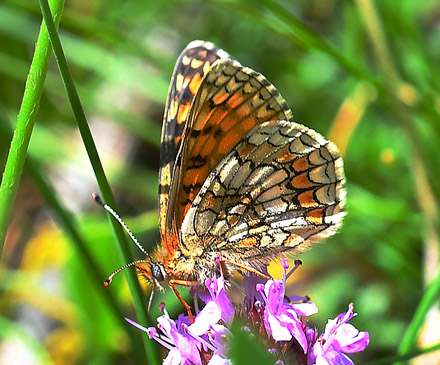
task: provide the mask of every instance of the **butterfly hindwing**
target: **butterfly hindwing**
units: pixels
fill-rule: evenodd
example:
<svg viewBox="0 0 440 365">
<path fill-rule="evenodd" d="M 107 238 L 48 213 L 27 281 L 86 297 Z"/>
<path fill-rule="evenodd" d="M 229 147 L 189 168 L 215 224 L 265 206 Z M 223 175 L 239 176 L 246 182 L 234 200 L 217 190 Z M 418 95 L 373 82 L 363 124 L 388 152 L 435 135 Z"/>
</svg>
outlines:
<svg viewBox="0 0 440 365">
<path fill-rule="evenodd" d="M 336 147 L 316 132 L 302 125 L 289 121 L 280 121 L 272 120 L 254 127 L 209 175 L 192 204 L 183 224 L 182 235 L 183 242 L 209 242 L 209 251 L 219 253 L 226 258 L 249 266 L 258 267 L 281 255 L 285 251 L 296 252 L 304 250 L 309 245 L 319 239 L 333 234 L 341 224 L 345 197 L 342 159 Z"/>
</svg>

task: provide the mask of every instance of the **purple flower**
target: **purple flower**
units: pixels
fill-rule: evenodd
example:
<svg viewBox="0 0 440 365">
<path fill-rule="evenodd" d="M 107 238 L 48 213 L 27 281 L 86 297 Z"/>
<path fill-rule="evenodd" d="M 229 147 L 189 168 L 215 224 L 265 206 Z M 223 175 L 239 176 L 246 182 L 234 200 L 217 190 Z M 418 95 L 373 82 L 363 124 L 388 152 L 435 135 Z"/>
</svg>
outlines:
<svg viewBox="0 0 440 365">
<path fill-rule="evenodd" d="M 209 295 L 201 295 L 206 304 L 202 311 L 197 314 L 195 321 L 190 327 L 191 333 L 197 335 L 201 335 L 207 331 L 221 320 L 223 320 L 227 325 L 231 323 L 235 314 L 235 310 L 226 293 L 225 288 L 225 281 L 222 275 L 220 278 L 208 279 L 206 280 L 205 285 L 208 290 Z"/>
<path fill-rule="evenodd" d="M 189 322 L 188 316 L 180 315 L 176 321 L 172 320 L 169 316 L 165 308 L 163 308 L 164 314 L 157 319 L 159 329 L 164 333 L 159 335 L 155 327 L 146 328 L 127 318 L 126 319 L 129 323 L 146 332 L 150 338 L 154 339 L 170 351 L 162 364 L 190 364 L 201 365 L 202 363 L 200 355 L 200 343 L 187 333 L 187 326 Z"/>
<path fill-rule="evenodd" d="M 358 314 L 353 313 L 353 304 L 350 304 L 347 312 L 341 314 L 332 320 L 328 320 L 325 331 L 316 342 L 313 347 L 313 352 L 310 354 L 309 363 L 320 365 L 339 365 L 351 365 L 354 363 L 344 353 L 353 353 L 363 351 L 369 343 L 369 336 L 368 332 L 360 332 L 352 325 L 348 323 L 351 318 Z"/>
<path fill-rule="evenodd" d="M 198 313 L 193 323 L 188 328 L 188 333 L 201 343 L 205 351 L 209 351 L 212 356 L 208 364 L 211 365 L 217 365 L 230 364 L 230 362 L 226 357 L 228 347 L 226 339 L 230 336 L 230 330 L 218 322 L 222 321 L 226 324 L 231 324 L 235 314 L 235 310 L 226 294 L 224 284 L 226 283 L 222 275 L 220 278 L 215 278 L 211 280 L 206 280 L 205 284 L 210 295 L 205 295 L 203 299 L 207 305 Z"/>
<path fill-rule="evenodd" d="M 208 365 L 225 365 L 231 362 L 226 358 L 227 346 L 226 338 L 230 335 L 229 329 L 218 323 L 221 319 L 226 323 L 231 323 L 235 313 L 235 310 L 226 294 L 224 286 L 225 282 L 224 278 L 222 277 L 206 281 L 206 285 L 209 295 L 203 296 L 206 303 L 204 308 L 198 313 L 192 325 L 187 315 L 180 314 L 177 321 L 172 320 L 163 306 L 164 315 L 158 317 L 158 328 L 164 333 L 159 335 L 154 327 L 146 328 L 129 319 L 125 318 L 128 322 L 147 333 L 150 338 L 154 339 L 170 351 L 164 361 L 164 364 L 174 365 L 193 364 L 198 365 L 206 362 L 201 359 L 209 359 Z"/>
<path fill-rule="evenodd" d="M 192 324 L 187 315 L 181 314 L 176 321 L 170 318 L 165 308 L 161 305 L 164 314 L 157 319 L 160 335 L 155 327 L 146 328 L 128 319 L 127 321 L 148 334 L 149 338 L 153 339 L 169 350 L 163 364 L 174 365 L 230 365 L 231 361 L 227 358 L 229 345 L 230 332 L 228 328 L 237 313 L 247 316 L 248 322 L 243 329 L 248 332 L 254 331 L 271 354 L 279 357 L 277 364 L 289 363 L 326 365 L 348 365 L 353 363 L 345 354 L 364 350 L 370 338 L 367 332 L 360 332 L 348 322 L 354 316 L 352 304 L 348 310 L 326 324 L 325 332 L 319 338 L 315 329 L 308 328 L 306 317 L 317 312 L 317 307 L 305 297 L 291 297 L 287 300 L 285 294 L 286 279 L 302 264 L 297 260 L 292 270 L 287 274 L 288 265 L 282 259 L 283 273 L 283 280 L 262 280 L 262 277 L 250 277 L 245 281 L 246 297 L 244 304 L 236 311 L 225 291 L 225 281 L 223 277 L 210 279 L 205 281 L 206 291 L 196 293 L 207 304 L 197 314 Z"/>
<path fill-rule="evenodd" d="M 268 280 L 265 285 L 259 284 L 259 290 L 264 292 L 263 296 L 266 303 L 265 307 L 264 316 L 265 325 L 268 332 L 275 341 L 290 341 L 293 337 L 299 342 L 305 354 L 307 351 L 307 341 L 302 322 L 299 316 L 304 317 L 309 316 L 318 312 L 316 305 L 310 302 L 293 304 L 285 302 L 285 283 L 286 279 L 290 274 L 286 276 L 286 271 L 288 267 L 284 259 L 282 262 L 283 268 L 283 280 Z M 298 264 L 294 268 L 294 270 L 300 265 Z"/>
<path fill-rule="evenodd" d="M 268 281 L 263 277 L 258 275 L 250 274 L 244 276 L 243 281 L 243 285 L 244 291 L 246 296 L 244 302 L 244 308 L 247 313 L 252 308 L 256 302 L 260 303 L 264 303 L 265 301 L 263 296 L 261 290 L 256 290 L 261 288 L 259 284 L 264 284 Z M 270 276 L 268 272 L 267 273 L 267 268 L 264 267 L 261 273 L 265 275 Z"/>
</svg>

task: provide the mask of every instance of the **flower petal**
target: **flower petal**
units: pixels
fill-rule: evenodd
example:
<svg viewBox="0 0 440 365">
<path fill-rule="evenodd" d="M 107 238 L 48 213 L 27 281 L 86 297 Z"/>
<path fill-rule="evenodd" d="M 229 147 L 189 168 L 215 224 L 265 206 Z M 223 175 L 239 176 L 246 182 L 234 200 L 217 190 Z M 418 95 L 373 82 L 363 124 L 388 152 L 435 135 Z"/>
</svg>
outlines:
<svg viewBox="0 0 440 365">
<path fill-rule="evenodd" d="M 349 324 L 344 324 L 338 328 L 337 333 L 335 337 L 334 346 L 339 350 L 346 353 L 353 353 L 363 351 L 369 343 L 369 332 L 361 332 L 356 329 L 353 325 Z"/>
<path fill-rule="evenodd" d="M 209 291 L 211 295 L 212 299 L 216 304 L 220 310 L 221 318 L 227 323 L 231 323 L 235 315 L 235 311 L 233 306 L 229 298 L 226 293 L 225 288 L 225 281 L 223 277 L 211 279 L 206 280 L 205 284 Z"/>
<path fill-rule="evenodd" d="M 189 326 L 188 329 L 191 333 L 197 336 L 200 336 L 204 334 L 214 325 L 218 323 L 221 318 L 222 314 L 217 304 L 213 301 L 207 303 L 205 307 L 198 313 L 195 319 L 194 323 Z"/>
<path fill-rule="evenodd" d="M 227 354 L 229 346 L 228 339 L 229 338 L 231 333 L 228 328 L 222 325 L 217 324 L 212 326 L 209 336 L 210 341 L 217 349 L 216 353 L 222 355 L 220 356 L 224 356 Z"/>
<path fill-rule="evenodd" d="M 351 359 L 350 359 L 346 356 L 343 354 L 335 352 L 331 352 L 331 353 L 326 354 L 323 356 L 319 356 L 316 360 L 316 365 L 354 365 L 354 364 Z"/>
<path fill-rule="evenodd" d="M 266 319 L 268 323 L 270 331 L 272 336 L 275 341 L 288 341 L 292 339 L 292 335 L 289 331 L 287 327 L 278 320 L 278 318 L 270 314 L 268 314 Z"/>
<path fill-rule="evenodd" d="M 181 353 L 177 349 L 174 349 L 170 350 L 166 358 L 164 359 L 163 364 L 164 365 L 179 365 L 184 364 L 184 359 L 182 359 Z"/>
<path fill-rule="evenodd" d="M 305 302 L 307 303 L 303 303 L 291 304 L 294 309 L 294 310 L 297 315 L 306 317 L 314 314 L 318 313 L 318 309 L 316 305 L 314 303 L 310 302 Z"/>
</svg>

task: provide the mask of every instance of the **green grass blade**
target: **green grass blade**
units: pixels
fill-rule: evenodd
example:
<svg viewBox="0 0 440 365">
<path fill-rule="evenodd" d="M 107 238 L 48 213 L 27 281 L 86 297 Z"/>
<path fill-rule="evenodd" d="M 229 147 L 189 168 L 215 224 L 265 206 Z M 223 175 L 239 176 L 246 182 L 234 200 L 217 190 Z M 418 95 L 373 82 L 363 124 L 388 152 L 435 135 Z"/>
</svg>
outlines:
<svg viewBox="0 0 440 365">
<path fill-rule="evenodd" d="M 0 258 L 1 258 L 5 239 L 21 175 L 33 128 L 38 111 L 41 96 L 51 54 L 50 42 L 46 26 L 42 23 L 37 41 L 33 58 L 27 80 L 21 106 L 17 119 L 17 123 L 14 135 L 11 143 L 8 157 L 6 163 L 0 188 Z M 64 0 L 53 0 L 51 3 L 56 15 L 54 20 L 51 18 L 54 28 L 58 26 L 64 4 Z"/>
<path fill-rule="evenodd" d="M 280 4 L 273 0 L 259 0 L 258 2 L 262 4 L 278 18 L 286 22 L 299 40 L 308 46 L 319 50 L 331 56 L 348 71 L 360 78 L 371 82 L 375 87 L 380 88 L 380 81 L 372 74 L 344 56 L 338 49 L 328 42 L 318 33 L 309 27 L 297 18 L 284 7 Z"/>
<path fill-rule="evenodd" d="M 400 354 L 404 354 L 412 349 L 416 343 L 419 332 L 424 323 L 427 313 L 433 306 L 440 296 L 440 271 L 438 271 L 436 278 L 429 284 L 416 310 L 412 319 L 405 332 L 399 347 L 398 352 Z"/>
<path fill-rule="evenodd" d="M 415 195 L 425 222 L 424 229 L 426 234 L 431 236 L 429 241 L 425 238 L 424 252 L 428 251 L 428 245 L 434 242 L 434 246 L 438 246 L 439 238 L 437 230 L 438 208 L 428 173 L 429 169 L 423 157 L 423 144 L 418 138 L 415 127 L 416 123 L 408 107 L 398 99 L 398 88 L 402 81 L 398 71 L 398 63 L 392 56 L 383 31 L 383 23 L 378 14 L 373 3 L 369 0 L 355 0 L 362 16 L 371 41 L 375 48 L 375 55 L 385 79 L 385 85 L 390 96 L 392 110 L 406 132 L 412 143 L 410 147 L 412 151 L 412 169 L 415 182 Z M 409 351 L 414 345 L 427 313 L 438 297 L 440 290 L 440 272 L 436 278 L 431 282 L 422 298 L 411 322 L 407 329 L 399 348 L 399 354 Z"/>
<path fill-rule="evenodd" d="M 435 345 L 409 352 L 399 355 L 386 357 L 368 362 L 363 365 L 384 365 L 391 364 L 397 362 L 406 361 L 417 357 L 426 354 L 436 351 L 440 349 L 440 344 L 435 344 Z"/>
<path fill-rule="evenodd" d="M 54 53 L 67 94 L 84 144 L 95 174 L 104 201 L 110 205 L 115 206 L 113 196 L 107 180 L 89 127 L 66 60 L 59 37 L 54 24 L 52 20 L 48 0 L 39 0 L 40 5 L 44 20 L 47 26 Z M 126 270 L 129 285 L 138 319 L 141 324 L 147 325 L 148 321 L 147 315 L 144 304 L 142 292 L 136 274 L 132 271 Z M 123 230 L 117 222 L 109 216 L 109 219 L 118 243 L 117 248 L 122 263 L 126 263 L 132 261 L 130 257 L 128 246 L 126 242 Z M 158 363 L 157 353 L 154 349 L 154 343 L 143 336 L 146 353 L 148 357 L 149 363 Z"/>
<path fill-rule="evenodd" d="M 30 156 L 28 156 L 25 162 L 24 169 L 25 173 L 28 173 L 35 183 L 44 197 L 49 206 L 57 217 L 59 222 L 69 236 L 78 252 L 91 280 L 96 283 L 102 282 L 105 275 L 99 268 L 89 249 L 85 239 L 81 235 L 74 217 L 64 206 L 58 198 L 53 187 L 50 183 L 41 173 L 41 167 L 37 160 Z M 98 292 L 105 301 L 115 317 L 120 319 L 124 317 L 124 313 L 122 309 L 111 295 L 109 291 L 102 285 L 97 285 Z M 5 141 L 11 137 L 12 133 L 8 128 L 8 122 L 5 113 L 0 108 L 0 136 Z M 138 351 L 141 349 L 135 347 L 138 343 L 133 331 L 126 331 L 131 338 L 134 351 Z"/>
</svg>

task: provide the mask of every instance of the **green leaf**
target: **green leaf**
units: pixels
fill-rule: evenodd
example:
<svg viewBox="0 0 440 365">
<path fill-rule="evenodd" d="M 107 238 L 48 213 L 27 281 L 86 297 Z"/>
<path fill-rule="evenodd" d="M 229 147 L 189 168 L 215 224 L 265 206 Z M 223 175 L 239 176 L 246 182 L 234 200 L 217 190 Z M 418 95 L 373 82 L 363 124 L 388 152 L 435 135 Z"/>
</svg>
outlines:
<svg viewBox="0 0 440 365">
<path fill-rule="evenodd" d="M 255 334 L 247 332 L 242 329 L 242 324 L 237 321 L 231 326 L 232 335 L 230 341 L 230 346 L 229 355 L 234 365 L 248 364 L 271 365 L 275 363 L 276 359 L 269 354 L 267 348 L 259 340 Z"/>
</svg>

